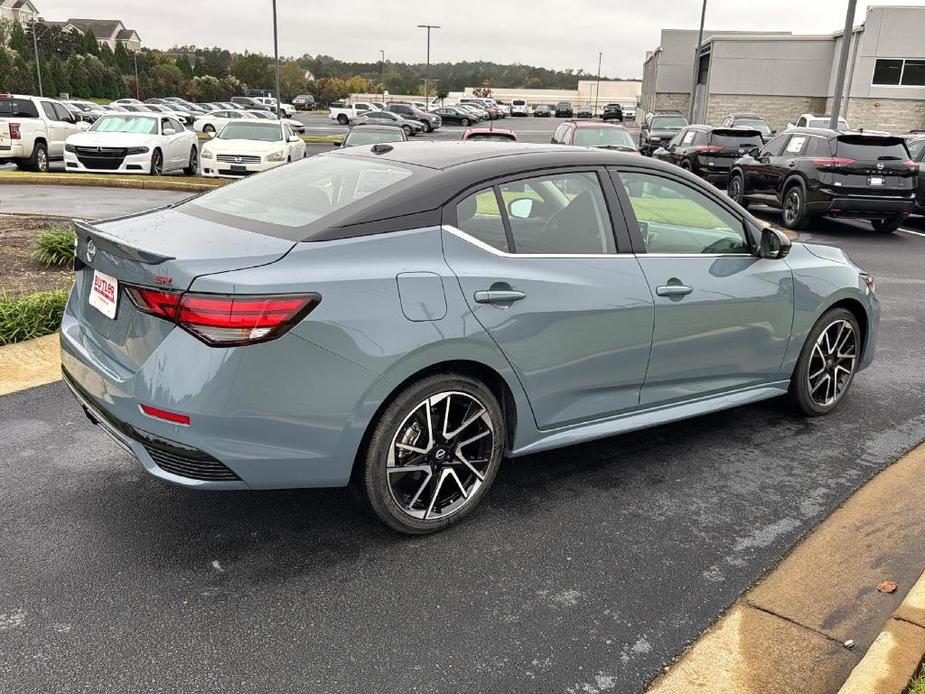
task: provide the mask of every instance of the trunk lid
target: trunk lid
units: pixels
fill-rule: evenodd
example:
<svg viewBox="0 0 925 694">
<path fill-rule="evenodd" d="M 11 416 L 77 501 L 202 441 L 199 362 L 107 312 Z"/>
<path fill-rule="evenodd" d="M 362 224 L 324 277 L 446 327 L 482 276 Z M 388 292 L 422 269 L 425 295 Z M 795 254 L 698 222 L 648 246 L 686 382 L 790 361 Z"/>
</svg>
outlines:
<svg viewBox="0 0 925 694">
<path fill-rule="evenodd" d="M 134 373 L 175 327 L 172 323 L 137 310 L 125 291 L 124 284 L 131 284 L 168 290 L 187 290 L 196 277 L 269 264 L 285 256 L 294 245 L 295 241 L 268 236 L 205 220 L 169 208 L 163 210 L 91 224 L 75 220 L 77 239 L 76 276 L 68 311 L 79 322 L 86 337 L 92 341 L 96 356 L 105 368 L 109 359 L 123 369 Z M 97 273 L 115 280 L 115 315 L 111 318 L 89 303 Z"/>
<path fill-rule="evenodd" d="M 833 159 L 817 160 L 816 164 L 828 179 L 829 183 L 851 193 L 871 195 L 906 195 L 915 190 L 918 171 L 911 163 L 903 138 L 890 136 L 859 134 L 843 134 L 832 140 Z"/>
</svg>

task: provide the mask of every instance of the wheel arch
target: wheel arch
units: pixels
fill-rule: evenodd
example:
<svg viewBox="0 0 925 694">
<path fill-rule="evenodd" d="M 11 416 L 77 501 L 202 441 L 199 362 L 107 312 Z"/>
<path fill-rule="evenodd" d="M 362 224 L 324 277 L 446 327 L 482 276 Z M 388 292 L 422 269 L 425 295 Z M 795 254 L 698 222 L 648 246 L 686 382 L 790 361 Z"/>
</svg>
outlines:
<svg viewBox="0 0 925 694">
<path fill-rule="evenodd" d="M 781 189 L 781 201 L 783 204 L 783 200 L 788 190 L 795 185 L 799 185 L 802 190 L 805 202 L 806 198 L 807 188 L 806 183 L 801 175 L 797 173 L 792 173 L 785 179 Z"/>
<path fill-rule="evenodd" d="M 862 342 L 861 357 L 863 359 L 869 340 L 870 320 L 866 308 L 862 302 L 855 298 L 851 297 L 843 297 L 826 306 L 820 314 L 820 317 L 830 310 L 835 309 L 842 308 L 852 313 L 858 322 L 861 333 Z"/>
</svg>

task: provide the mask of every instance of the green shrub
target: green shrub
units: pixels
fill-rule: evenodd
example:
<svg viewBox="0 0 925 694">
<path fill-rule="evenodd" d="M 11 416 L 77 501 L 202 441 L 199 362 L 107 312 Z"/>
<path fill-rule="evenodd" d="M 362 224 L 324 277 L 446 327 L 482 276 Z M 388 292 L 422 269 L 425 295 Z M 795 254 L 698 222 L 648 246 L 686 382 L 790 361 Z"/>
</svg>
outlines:
<svg viewBox="0 0 925 694">
<path fill-rule="evenodd" d="M 69 292 L 65 289 L 39 292 L 19 298 L 0 297 L 0 346 L 42 336 L 55 332 L 59 328 Z"/>
<path fill-rule="evenodd" d="M 38 237 L 34 247 L 33 257 L 47 266 L 67 266 L 73 263 L 75 234 L 73 230 L 69 227 L 57 225 L 53 225 Z"/>
</svg>

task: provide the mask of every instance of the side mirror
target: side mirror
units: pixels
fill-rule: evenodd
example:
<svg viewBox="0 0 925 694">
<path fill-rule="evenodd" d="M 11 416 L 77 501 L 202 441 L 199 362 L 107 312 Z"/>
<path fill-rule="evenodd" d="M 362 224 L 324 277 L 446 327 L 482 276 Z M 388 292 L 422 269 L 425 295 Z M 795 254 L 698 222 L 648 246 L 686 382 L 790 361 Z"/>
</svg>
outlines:
<svg viewBox="0 0 925 694">
<path fill-rule="evenodd" d="M 508 206 L 508 209 L 510 216 L 518 219 L 527 219 L 531 216 L 534 200 L 531 198 L 521 198 L 511 202 Z"/>
<path fill-rule="evenodd" d="M 747 155 L 755 159 L 758 159 L 760 155 L 760 148 L 756 147 L 752 147 L 752 148 L 748 150 Z"/>
<path fill-rule="evenodd" d="M 162 135 L 166 136 L 175 135 L 176 131 L 172 128 L 167 128 L 162 131 Z"/>
<path fill-rule="evenodd" d="M 792 243 L 789 237 L 784 233 L 769 226 L 762 228 L 759 252 L 760 257 L 767 259 L 781 259 L 785 257 L 789 254 L 792 247 Z"/>
<path fill-rule="evenodd" d="M 343 141 L 335 141 L 331 143 L 334 148 L 340 147 L 343 145 Z"/>
<path fill-rule="evenodd" d="M 301 142 L 301 138 L 297 135 L 293 135 L 288 137 L 288 142 L 292 143 L 296 143 Z"/>
</svg>

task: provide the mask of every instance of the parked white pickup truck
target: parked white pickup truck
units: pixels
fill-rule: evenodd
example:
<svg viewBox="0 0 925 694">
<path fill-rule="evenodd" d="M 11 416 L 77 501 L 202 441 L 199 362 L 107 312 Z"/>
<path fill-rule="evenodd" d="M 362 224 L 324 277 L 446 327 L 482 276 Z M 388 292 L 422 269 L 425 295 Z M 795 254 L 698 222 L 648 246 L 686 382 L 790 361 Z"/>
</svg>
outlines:
<svg viewBox="0 0 925 694">
<path fill-rule="evenodd" d="M 341 102 L 335 102 L 330 105 L 329 118 L 336 121 L 342 125 L 346 125 L 359 115 L 371 111 L 377 110 L 375 106 L 369 102 L 354 102 L 351 106 L 347 106 Z"/>
<path fill-rule="evenodd" d="M 279 106 L 284 118 L 292 118 L 296 109 L 291 104 L 281 101 Z M 275 112 L 276 106 L 276 100 L 272 97 L 254 97 L 255 100 L 266 106 Z"/>
<path fill-rule="evenodd" d="M 29 96 L 2 94 L 0 98 L 0 163 L 15 163 L 18 168 L 47 172 L 49 160 L 63 160 L 65 140 L 70 136 L 88 129 L 88 124 L 77 120 L 73 114 L 61 103 L 52 99 Z"/>
</svg>

